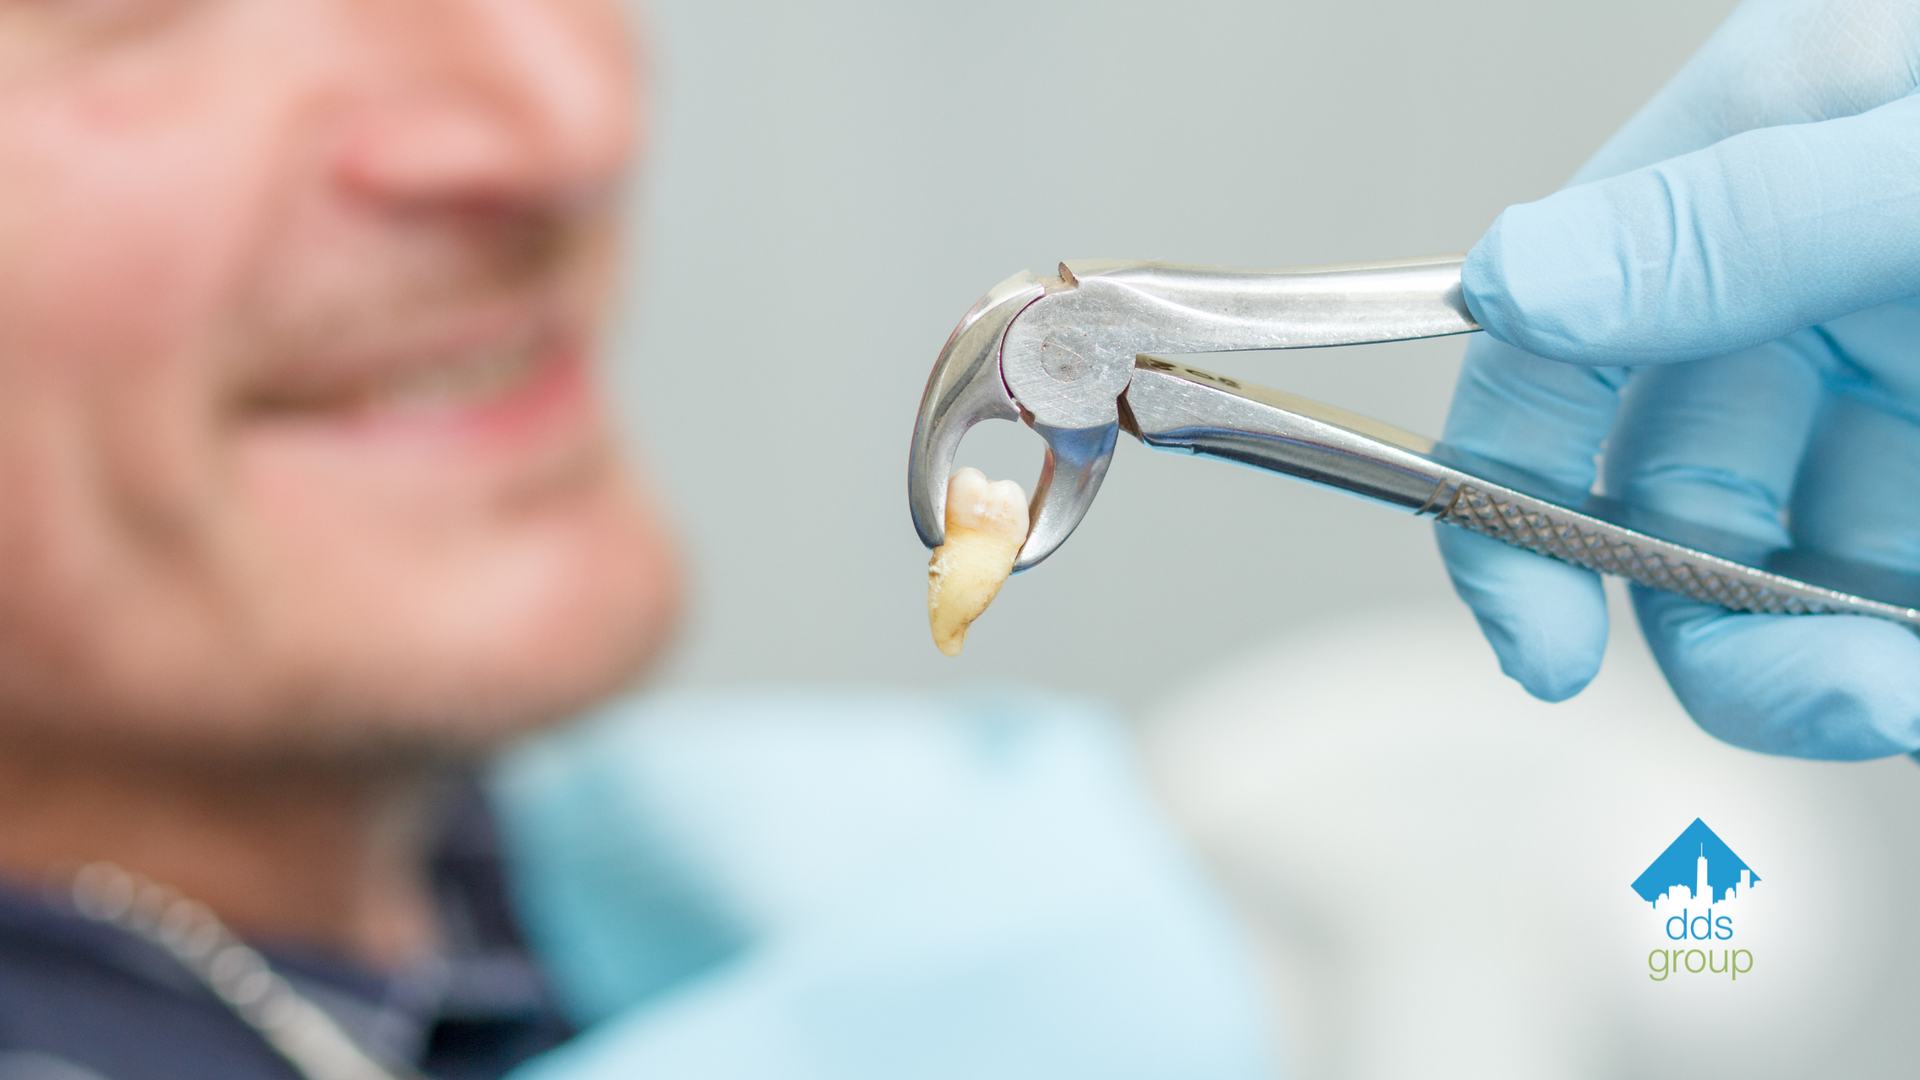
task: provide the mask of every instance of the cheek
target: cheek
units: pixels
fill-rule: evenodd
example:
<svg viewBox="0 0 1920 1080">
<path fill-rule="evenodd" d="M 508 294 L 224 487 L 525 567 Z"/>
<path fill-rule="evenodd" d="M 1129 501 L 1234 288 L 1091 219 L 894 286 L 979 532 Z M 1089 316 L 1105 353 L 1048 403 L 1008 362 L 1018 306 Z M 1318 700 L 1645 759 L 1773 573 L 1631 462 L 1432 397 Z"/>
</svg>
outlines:
<svg viewBox="0 0 1920 1080">
<path fill-rule="evenodd" d="M 235 620 L 232 591 L 222 580 L 231 529 L 231 470 L 221 428 L 230 315 L 247 284 L 276 174 L 271 86 L 258 80 L 236 93 L 237 74 L 227 66 L 188 60 L 156 74 L 130 62 L 83 65 L 0 84 L 0 552 L 17 571 L 0 577 L 0 632 L 10 645 L 2 709 L 24 713 L 23 694 L 64 717 L 157 709 L 195 683 L 241 688 L 244 679 L 206 680 L 203 669 L 233 651 L 220 631 Z"/>
<path fill-rule="evenodd" d="M 73 85 L 0 95 L 0 394 L 11 409 L 63 413 L 82 434 L 85 459 L 64 471 L 97 501 L 118 504 L 115 515 L 174 520 L 204 512 L 218 482 L 217 422 L 230 313 L 249 276 L 250 252 L 257 247 L 270 154 L 263 140 L 248 137 L 265 116 L 207 107 L 219 88 L 184 80 L 158 88 L 140 82 L 74 78 Z"/>
<path fill-rule="evenodd" d="M 59 355 L 68 362 L 130 366 L 174 351 L 182 340 L 203 336 L 245 276 L 247 254 L 272 156 L 269 116 L 220 104 L 220 87 L 183 80 L 163 86 L 77 78 L 74 86 L 0 97 L 3 167 L 0 181 L 0 302 L 9 317 L 0 324 L 7 345 L 38 355 Z"/>
</svg>

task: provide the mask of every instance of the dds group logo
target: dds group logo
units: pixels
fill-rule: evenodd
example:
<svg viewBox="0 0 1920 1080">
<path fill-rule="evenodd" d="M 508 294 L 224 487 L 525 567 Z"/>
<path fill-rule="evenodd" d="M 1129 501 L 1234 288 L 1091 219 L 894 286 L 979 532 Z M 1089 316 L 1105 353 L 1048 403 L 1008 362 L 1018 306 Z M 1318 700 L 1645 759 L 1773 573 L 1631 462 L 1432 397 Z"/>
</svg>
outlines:
<svg viewBox="0 0 1920 1080">
<path fill-rule="evenodd" d="M 1709 977 L 1733 981 L 1754 971 L 1754 955 L 1747 940 L 1740 936 L 1741 906 L 1761 879 L 1703 821 L 1697 817 L 1632 884 L 1633 891 L 1651 905 L 1664 941 L 1648 955 L 1649 978 L 1659 983 L 1675 977 Z"/>
</svg>

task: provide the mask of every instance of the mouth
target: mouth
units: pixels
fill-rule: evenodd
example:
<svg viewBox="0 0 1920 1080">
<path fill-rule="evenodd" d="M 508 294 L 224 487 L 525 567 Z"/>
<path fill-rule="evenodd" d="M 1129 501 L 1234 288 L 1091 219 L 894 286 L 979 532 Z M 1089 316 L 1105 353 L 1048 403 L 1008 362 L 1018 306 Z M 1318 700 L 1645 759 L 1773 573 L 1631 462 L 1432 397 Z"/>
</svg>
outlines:
<svg viewBox="0 0 1920 1080">
<path fill-rule="evenodd" d="M 370 377 L 353 387 L 339 407 L 362 412 L 441 413 L 480 406 L 511 396 L 537 380 L 547 366 L 556 362 L 551 336 L 532 329 L 505 340 L 483 343 L 473 349 L 429 363 L 407 366 Z"/>
<path fill-rule="evenodd" d="M 433 325 L 423 332 L 381 335 L 377 345 L 289 359 L 260 371 L 239 396 L 235 419 L 256 446 L 307 447 L 302 453 L 324 452 L 332 460 L 375 469 L 392 481 L 425 467 L 417 479 L 442 487 L 462 475 L 489 483 L 508 482 L 516 488 L 580 468 L 601 453 L 604 425 L 591 376 L 587 333 L 577 321 L 520 306 Z"/>
<path fill-rule="evenodd" d="M 572 336 L 543 322 L 527 319 L 389 349 L 357 357 L 328 359 L 282 367 L 241 396 L 242 413 L 263 418 L 425 418 L 473 411 L 521 395 L 581 353 Z"/>
</svg>

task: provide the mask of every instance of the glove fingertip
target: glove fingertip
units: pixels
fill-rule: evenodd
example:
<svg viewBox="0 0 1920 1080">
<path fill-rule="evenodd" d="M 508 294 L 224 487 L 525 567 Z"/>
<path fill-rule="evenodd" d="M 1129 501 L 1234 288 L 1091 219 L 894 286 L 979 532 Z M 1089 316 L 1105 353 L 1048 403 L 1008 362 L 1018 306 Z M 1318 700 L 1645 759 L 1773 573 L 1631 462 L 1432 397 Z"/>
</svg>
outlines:
<svg viewBox="0 0 1920 1080">
<path fill-rule="evenodd" d="M 1636 338 L 1631 303 L 1636 293 L 1634 268 L 1621 249 L 1619 212 L 1602 190 L 1590 187 L 1566 189 L 1539 201 L 1511 206 L 1504 211 L 1470 252 L 1462 268 L 1462 294 L 1469 311 L 1491 337 L 1538 357 L 1576 364 L 1620 364 L 1646 361 L 1644 343 Z"/>
<path fill-rule="evenodd" d="M 1853 615 L 1765 615 L 1730 612 L 1681 597 L 1635 587 L 1634 604 L 1641 627 L 1678 700 L 1701 728 L 1724 742 L 1765 753 L 1825 760 L 1867 760 L 1912 753 L 1920 746 L 1920 638 L 1894 623 Z"/>
<path fill-rule="evenodd" d="M 1540 260 L 1527 257 L 1532 249 L 1542 246 L 1528 235 L 1541 230 L 1528 227 L 1532 204 L 1522 204 L 1505 210 L 1469 252 L 1462 266 L 1462 297 L 1470 313 L 1491 338 L 1539 357 L 1565 358 L 1554 331 L 1558 329 L 1559 306 L 1544 300 L 1540 293 L 1552 294 L 1565 267 L 1556 262 L 1535 266 Z"/>
<path fill-rule="evenodd" d="M 1609 624 L 1604 593 L 1598 574 L 1450 527 L 1441 527 L 1436 535 L 1457 594 L 1471 609 L 1503 672 L 1543 702 L 1561 702 L 1578 694 L 1597 677 L 1605 652 Z"/>
<path fill-rule="evenodd" d="M 1504 267 L 1503 224 L 1506 216 L 1503 212 L 1468 253 L 1462 265 L 1462 297 L 1470 313 L 1478 324 L 1493 338 L 1508 344 L 1513 304 L 1511 295 L 1507 288 Z"/>
<path fill-rule="evenodd" d="M 1566 642 L 1537 632 L 1538 627 L 1523 620 L 1475 614 L 1482 632 L 1493 648 L 1503 673 L 1521 685 L 1531 696 L 1549 703 L 1559 703 L 1574 697 L 1587 687 L 1598 674 L 1601 656 L 1581 642 Z"/>
</svg>

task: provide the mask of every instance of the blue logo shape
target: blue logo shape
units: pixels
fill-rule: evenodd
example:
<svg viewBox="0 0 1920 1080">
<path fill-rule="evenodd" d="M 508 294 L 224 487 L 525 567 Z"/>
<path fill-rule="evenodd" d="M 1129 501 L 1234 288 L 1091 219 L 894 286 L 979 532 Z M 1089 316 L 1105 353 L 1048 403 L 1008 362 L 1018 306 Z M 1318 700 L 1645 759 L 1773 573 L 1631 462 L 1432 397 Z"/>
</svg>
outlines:
<svg viewBox="0 0 1920 1080">
<path fill-rule="evenodd" d="M 1709 904 L 1723 900 L 1733 888 L 1742 892 L 1761 879 L 1700 819 L 1696 818 L 1632 885 L 1633 890 L 1650 905 L 1674 887 L 1685 887 L 1694 900 L 1703 899 L 1702 893 L 1710 893 Z"/>
</svg>

